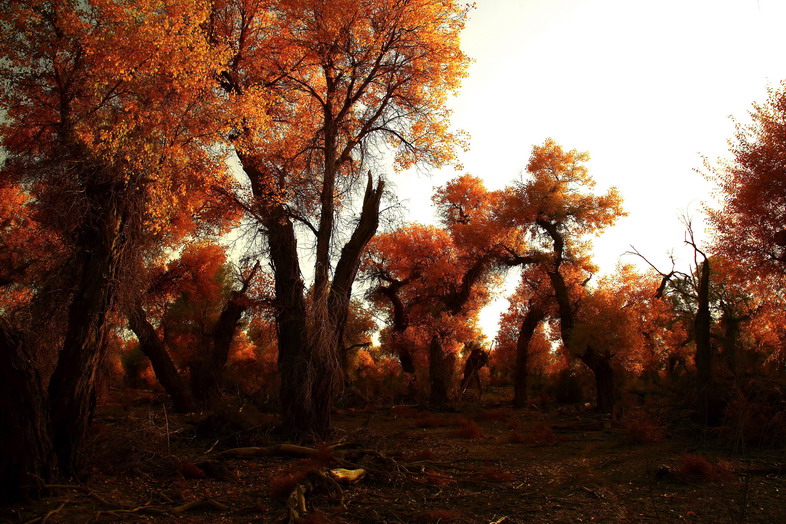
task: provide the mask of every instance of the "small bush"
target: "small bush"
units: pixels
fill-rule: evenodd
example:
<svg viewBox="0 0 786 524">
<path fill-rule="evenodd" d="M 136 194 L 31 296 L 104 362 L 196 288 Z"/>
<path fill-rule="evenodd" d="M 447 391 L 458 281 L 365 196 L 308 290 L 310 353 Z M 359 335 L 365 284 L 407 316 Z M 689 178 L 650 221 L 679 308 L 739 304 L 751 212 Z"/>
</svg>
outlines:
<svg viewBox="0 0 786 524">
<path fill-rule="evenodd" d="M 645 412 L 641 411 L 633 411 L 623 416 L 620 420 L 620 426 L 634 444 L 648 444 L 662 442 L 665 437 L 665 430 L 652 416 Z"/>
<path fill-rule="evenodd" d="M 727 439 L 738 445 L 742 444 L 753 447 L 782 446 L 786 439 L 786 416 L 783 411 L 786 406 L 786 398 L 777 386 L 756 384 L 747 384 L 745 390 L 737 389 L 725 408 L 723 432 Z"/>
<path fill-rule="evenodd" d="M 488 421 L 492 421 L 507 422 L 510 418 L 509 414 L 501 410 L 493 410 L 491 411 L 484 411 L 480 413 L 476 416 L 479 420 Z"/>
<path fill-rule="evenodd" d="M 177 468 L 179 473 L 186 479 L 203 479 L 208 478 L 204 470 L 192 462 L 187 461 L 179 464 Z"/>
<path fill-rule="evenodd" d="M 729 468 L 724 464 L 715 464 L 703 456 L 690 454 L 686 454 L 681 459 L 677 469 L 678 473 L 688 480 L 699 481 L 717 481 L 730 479 L 731 474 Z"/>
<path fill-rule="evenodd" d="M 423 414 L 414 420 L 414 427 L 425 428 L 448 427 L 456 425 L 456 417 L 443 414 Z"/>
<path fill-rule="evenodd" d="M 463 438 L 472 439 L 476 439 L 483 438 L 483 434 L 478 426 L 473 420 L 462 418 L 457 421 L 459 428 L 456 430 L 455 435 Z"/>
<path fill-rule="evenodd" d="M 521 428 L 521 424 L 518 420 L 514 419 L 510 419 L 505 425 L 506 429 L 516 430 L 520 430 Z"/>
<path fill-rule="evenodd" d="M 505 441 L 512 443 L 524 443 L 529 441 L 525 435 L 525 434 L 519 431 L 511 431 L 506 437 Z"/>
<path fill-rule="evenodd" d="M 417 410 L 412 407 L 404 405 L 399 405 L 397 406 L 393 406 L 390 410 L 390 414 L 395 418 L 414 418 L 418 417 L 419 413 Z"/>
<path fill-rule="evenodd" d="M 298 484 L 302 482 L 308 475 L 321 469 L 322 464 L 315 460 L 309 459 L 298 462 L 298 464 L 282 470 L 270 480 L 269 492 L 275 498 L 285 498 L 289 496 Z"/>
<path fill-rule="evenodd" d="M 537 422 L 532 428 L 530 432 L 531 440 L 534 444 L 543 445 L 554 444 L 558 440 L 551 427 L 547 424 L 543 422 Z"/>
</svg>

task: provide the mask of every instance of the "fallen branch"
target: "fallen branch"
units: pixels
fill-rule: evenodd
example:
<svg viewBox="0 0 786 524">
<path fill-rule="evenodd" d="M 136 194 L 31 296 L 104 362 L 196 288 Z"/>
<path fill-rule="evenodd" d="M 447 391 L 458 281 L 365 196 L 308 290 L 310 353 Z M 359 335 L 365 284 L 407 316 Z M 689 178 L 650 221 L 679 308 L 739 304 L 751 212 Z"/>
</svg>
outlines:
<svg viewBox="0 0 786 524">
<path fill-rule="evenodd" d="M 34 524 L 38 523 L 45 524 L 51 516 L 61 511 L 68 501 L 64 501 L 60 506 L 55 509 L 49 511 L 42 517 L 38 517 L 31 520 L 25 522 L 25 524 Z"/>
<path fill-rule="evenodd" d="M 313 457 L 319 454 L 319 450 L 312 448 L 291 444 L 281 444 L 277 445 L 264 447 L 249 447 L 233 448 L 217 453 L 217 456 L 223 458 L 250 458 L 268 456 L 275 456 L 279 455 L 301 457 Z"/>
<path fill-rule="evenodd" d="M 86 494 L 91 497 L 95 499 L 99 502 L 107 506 L 112 506 L 116 504 L 111 503 L 91 490 L 91 489 L 85 486 L 78 485 L 58 484 L 47 484 L 43 486 L 46 489 L 69 489 L 79 491 Z"/>
<path fill-rule="evenodd" d="M 209 506 L 217 510 L 221 511 L 225 511 L 229 509 L 228 506 L 211 498 L 208 498 L 200 500 L 194 501 L 178 506 L 171 511 L 177 513 L 182 513 L 194 509 L 206 506 Z"/>
<path fill-rule="evenodd" d="M 162 514 L 166 514 L 166 510 L 162 507 L 150 504 L 145 505 L 130 509 L 124 509 L 104 510 L 96 512 L 96 520 L 102 515 L 110 515 L 119 518 L 124 515 L 130 515 L 140 513 Z"/>
</svg>

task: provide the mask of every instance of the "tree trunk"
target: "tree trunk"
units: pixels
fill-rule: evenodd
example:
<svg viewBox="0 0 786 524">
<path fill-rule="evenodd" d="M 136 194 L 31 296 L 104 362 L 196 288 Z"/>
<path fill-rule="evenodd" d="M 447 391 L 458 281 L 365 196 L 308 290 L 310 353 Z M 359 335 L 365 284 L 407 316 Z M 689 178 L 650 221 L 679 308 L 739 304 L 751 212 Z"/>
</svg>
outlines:
<svg viewBox="0 0 786 524">
<path fill-rule="evenodd" d="M 52 449 L 49 431 L 49 416 L 46 396 L 41 381 L 30 356 L 22 341 L 4 319 L 0 318 L 0 451 L 0 500 L 0 504 L 19 502 L 42 494 L 43 486 L 56 476 L 56 460 Z"/>
<path fill-rule="evenodd" d="M 409 321 L 406 309 L 401 299 L 398 295 L 398 290 L 402 288 L 404 284 L 403 282 L 395 281 L 386 286 L 380 286 L 375 292 L 387 298 L 390 302 L 393 309 L 393 349 L 395 353 L 399 358 L 400 363 L 404 372 L 414 377 L 415 372 L 414 361 L 410 349 L 400 338 L 409 326 Z"/>
<path fill-rule="evenodd" d="M 699 284 L 697 297 L 698 301 L 694 327 L 695 327 L 696 346 L 695 363 L 697 371 L 697 410 L 701 422 L 709 423 L 710 405 L 715 397 L 713 389 L 712 362 L 712 350 L 710 334 L 711 318 L 709 306 L 709 292 L 710 270 L 709 261 L 705 259 L 699 268 Z"/>
<path fill-rule="evenodd" d="M 522 322 L 519 332 L 516 351 L 516 362 L 514 370 L 514 395 L 513 404 L 514 408 L 519 409 L 525 407 L 527 399 L 527 393 L 529 348 L 530 342 L 538 325 L 545 317 L 545 312 L 537 305 L 530 303 L 530 306 Z"/>
<path fill-rule="evenodd" d="M 88 218 L 76 235 L 75 283 L 74 294 L 68 309 L 68 321 L 63 344 L 56 367 L 50 381 L 49 390 L 53 445 L 58 458 L 60 473 L 68 475 L 76 475 L 81 465 L 80 453 L 95 407 L 95 384 L 100 360 L 105 344 L 105 318 L 112 305 L 116 293 L 120 256 L 128 240 L 123 213 L 117 205 L 124 197 L 122 189 L 113 184 L 97 184 L 88 188 L 86 193 L 92 207 L 87 212 Z"/>
<path fill-rule="evenodd" d="M 587 347 L 584 353 L 579 357 L 593 373 L 595 379 L 596 391 L 597 409 L 602 413 L 612 413 L 615 404 L 618 398 L 618 394 L 613 367 L 611 365 L 611 355 L 597 353 L 592 347 Z"/>
<path fill-rule="evenodd" d="M 613 369 L 611 365 L 611 356 L 597 353 L 592 347 L 580 348 L 571 347 L 573 343 L 571 336 L 575 323 L 575 319 L 566 283 L 561 273 L 557 270 L 548 273 L 553 287 L 558 305 L 562 340 L 566 347 L 581 360 L 593 372 L 596 387 L 597 409 L 604 413 L 611 413 L 618 397 Z"/>
<path fill-rule="evenodd" d="M 449 379 L 448 360 L 445 355 L 440 337 L 435 334 L 432 338 L 429 347 L 429 368 L 430 390 L 430 402 L 436 406 L 443 406 L 449 403 L 449 399 L 448 391 L 449 385 Z"/>
<path fill-rule="evenodd" d="M 223 308 L 207 339 L 205 344 L 197 358 L 191 364 L 191 383 L 193 396 L 207 409 L 218 409 L 222 406 L 221 394 L 229 351 L 241 318 L 247 307 L 244 301 L 247 284 L 245 283 L 242 291 L 233 291 L 229 299 Z"/>
<path fill-rule="evenodd" d="M 144 309 L 140 306 L 136 306 L 128 315 L 129 325 L 139 341 L 141 351 L 147 356 L 150 361 L 157 379 L 173 401 L 175 412 L 186 413 L 196 410 L 194 400 L 186 385 L 154 328 L 147 319 Z"/>
<path fill-rule="evenodd" d="M 315 411 L 311 398 L 311 389 L 307 377 L 311 355 L 306 317 L 305 287 L 300 275 L 296 238 L 293 225 L 281 210 L 280 214 L 267 224 L 270 255 L 274 270 L 275 287 L 277 306 L 276 321 L 279 351 L 278 365 L 281 378 L 280 393 L 281 411 L 284 430 L 291 434 L 324 431 L 324 423 Z"/>
</svg>

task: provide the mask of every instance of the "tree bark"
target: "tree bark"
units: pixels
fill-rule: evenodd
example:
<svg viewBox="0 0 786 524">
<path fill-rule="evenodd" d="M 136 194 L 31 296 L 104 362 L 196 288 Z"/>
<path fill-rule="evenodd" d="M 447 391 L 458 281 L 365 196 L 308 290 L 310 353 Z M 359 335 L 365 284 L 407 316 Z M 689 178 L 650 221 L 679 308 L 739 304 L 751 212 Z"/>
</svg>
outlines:
<svg viewBox="0 0 786 524">
<path fill-rule="evenodd" d="M 713 355 L 710 335 L 711 319 L 709 304 L 710 263 L 705 259 L 698 269 L 699 275 L 699 283 L 697 297 L 697 311 L 694 325 L 695 329 L 696 345 L 695 363 L 697 371 L 697 407 L 700 420 L 705 423 L 709 422 L 710 410 L 710 405 L 715 397 L 713 389 L 712 359 Z"/>
<path fill-rule="evenodd" d="M 445 406 L 449 401 L 448 387 L 449 389 L 449 373 L 447 369 L 448 362 L 439 335 L 436 334 L 432 336 L 429 347 L 429 368 L 430 390 L 430 402 L 436 406 Z"/>
<path fill-rule="evenodd" d="M 268 221 L 267 227 L 271 261 L 273 266 L 277 307 L 276 318 L 279 351 L 278 365 L 281 376 L 280 397 L 283 427 L 287 433 L 296 433 L 310 429 L 322 429 L 323 424 L 310 401 L 310 392 L 306 387 L 306 377 L 311 356 L 308 338 L 306 315 L 305 288 L 300 273 L 295 232 L 292 222 L 281 210 L 280 216 Z"/>
<path fill-rule="evenodd" d="M 191 376 L 192 394 L 206 409 L 217 409 L 222 405 L 221 392 L 230 348 L 242 316 L 247 308 L 245 301 L 245 292 L 248 284 L 246 281 L 241 291 L 232 291 L 231 296 L 223 308 L 206 341 L 205 345 L 192 363 L 191 368 Z"/>
<path fill-rule="evenodd" d="M 81 450 L 95 407 L 95 384 L 100 360 L 105 344 L 105 318 L 113 303 L 116 292 L 121 255 L 131 233 L 125 229 L 125 214 L 120 207 L 124 198 L 124 189 L 112 183 L 90 185 L 85 191 L 90 205 L 86 220 L 76 235 L 75 285 L 74 294 L 68 309 L 68 321 L 63 344 L 56 367 L 49 384 L 49 394 L 52 440 L 62 474 L 77 475 L 81 465 Z"/>
<path fill-rule="evenodd" d="M 379 222 L 379 210 L 384 188 L 384 182 L 380 180 L 375 189 L 371 172 L 369 172 L 359 221 L 350 239 L 343 248 L 335 270 L 328 302 L 328 309 L 329 317 L 334 333 L 334 342 L 337 350 L 344 347 L 343 336 L 347 321 L 352 289 L 359 267 L 361 258 L 368 244 L 376 233 Z"/>
<path fill-rule="evenodd" d="M 51 443 L 47 397 L 29 352 L 21 339 L 4 319 L 0 318 L 0 451 L 0 500 L 0 504 L 13 503 L 40 496 L 46 484 L 56 476 L 57 466 Z"/>
<path fill-rule="evenodd" d="M 612 413 L 615 404 L 618 398 L 618 394 L 613 367 L 611 365 L 611 356 L 607 354 L 602 354 L 597 352 L 591 347 L 587 347 L 579 357 L 582 361 L 593 373 L 595 380 L 597 409 L 602 413 Z"/>
<path fill-rule="evenodd" d="M 150 323 L 143 308 L 138 304 L 128 314 L 129 326 L 136 336 L 140 344 L 140 350 L 147 356 L 150 361 L 157 379 L 173 401 L 174 408 L 177 412 L 184 413 L 195 411 L 196 407 L 192 396 L 155 329 Z"/>
<path fill-rule="evenodd" d="M 610 361 L 612 357 L 606 354 L 599 354 L 592 347 L 580 348 L 575 348 L 571 337 L 575 324 L 575 316 L 571 302 L 567 285 L 559 269 L 563 243 L 556 229 L 552 227 L 548 232 L 554 238 L 555 250 L 558 255 L 558 263 L 554 270 L 547 272 L 555 293 L 560 321 L 561 338 L 566 347 L 582 361 L 592 372 L 595 378 L 597 405 L 597 409 L 604 413 L 611 413 L 618 397 L 614 372 Z"/>
<path fill-rule="evenodd" d="M 409 326 L 409 321 L 406 309 L 401 299 L 398 295 L 398 291 L 404 284 L 404 282 L 394 281 L 385 286 L 381 286 L 377 288 L 375 292 L 384 296 L 389 300 L 393 309 L 393 317 L 394 345 L 393 349 L 399 358 L 400 363 L 404 372 L 413 376 L 415 372 L 414 361 L 409 347 L 402 342 L 400 338 Z"/>
<path fill-rule="evenodd" d="M 545 317 L 545 311 L 536 304 L 530 302 L 530 306 L 522 322 L 519 332 L 516 351 L 516 362 L 514 370 L 514 395 L 513 404 L 514 408 L 519 409 L 525 407 L 527 400 L 527 387 L 529 371 L 528 369 L 529 353 L 529 346 L 532 338 L 538 325 Z"/>
</svg>

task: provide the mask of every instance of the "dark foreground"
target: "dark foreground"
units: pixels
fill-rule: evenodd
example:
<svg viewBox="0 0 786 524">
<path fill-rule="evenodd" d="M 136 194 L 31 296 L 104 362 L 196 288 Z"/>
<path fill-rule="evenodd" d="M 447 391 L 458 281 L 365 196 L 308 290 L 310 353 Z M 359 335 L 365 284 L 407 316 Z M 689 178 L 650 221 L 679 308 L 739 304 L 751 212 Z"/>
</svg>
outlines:
<svg viewBox="0 0 786 524">
<path fill-rule="evenodd" d="M 618 422 L 583 409 L 513 410 L 503 405 L 464 404 L 457 413 L 435 413 L 404 407 L 341 411 L 335 418 L 336 436 L 328 445 L 300 447 L 278 440 L 273 431 L 275 417 L 247 408 L 230 416 L 174 416 L 159 405 L 103 406 L 95 424 L 86 482 L 52 486 L 49 498 L 22 506 L 0 508 L 0 521 L 54 523 L 142 521 L 187 523 L 242 522 L 426 523 L 629 522 L 786 522 L 786 453 L 774 447 L 750 449 L 728 435 L 732 428 L 704 431 L 688 422 L 663 426 L 633 414 Z M 352 483 L 329 472 L 340 467 L 366 476 Z M 226 451 L 253 445 L 255 450 Z"/>
</svg>

